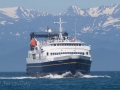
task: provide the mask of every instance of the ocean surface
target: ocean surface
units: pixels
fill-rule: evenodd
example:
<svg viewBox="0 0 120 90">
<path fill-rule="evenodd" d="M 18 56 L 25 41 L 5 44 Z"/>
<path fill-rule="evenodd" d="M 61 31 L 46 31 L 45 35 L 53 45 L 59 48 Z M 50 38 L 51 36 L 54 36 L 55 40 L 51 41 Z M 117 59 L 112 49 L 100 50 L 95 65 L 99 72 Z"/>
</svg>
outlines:
<svg viewBox="0 0 120 90">
<path fill-rule="evenodd" d="M 25 72 L 0 72 L 0 90 L 120 90 L 120 71 L 103 71 L 105 72 L 99 71 L 93 71 L 95 72 L 91 72 L 90 75 L 81 75 L 78 77 L 69 77 L 71 76 L 66 77 L 65 75 L 69 73 L 67 72 L 62 75 L 52 75 L 52 74 L 42 77 L 37 78 L 35 77 L 31 77 L 27 76 Z"/>
</svg>

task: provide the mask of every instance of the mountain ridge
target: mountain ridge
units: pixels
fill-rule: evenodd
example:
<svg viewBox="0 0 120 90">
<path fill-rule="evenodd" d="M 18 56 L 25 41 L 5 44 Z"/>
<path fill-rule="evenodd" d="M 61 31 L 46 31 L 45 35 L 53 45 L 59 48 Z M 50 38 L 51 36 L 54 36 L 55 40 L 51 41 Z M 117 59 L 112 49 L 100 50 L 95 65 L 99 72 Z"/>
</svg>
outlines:
<svg viewBox="0 0 120 90">
<path fill-rule="evenodd" d="M 80 16 L 81 20 L 85 18 L 89 18 L 88 19 L 90 23 L 86 22 L 86 24 L 82 25 L 80 29 L 85 32 L 87 31 L 96 30 L 104 29 L 105 28 L 110 29 L 110 27 L 113 27 L 120 28 L 120 16 L 119 18 L 120 12 L 120 5 L 118 4 L 112 4 L 108 6 L 103 6 L 103 5 L 99 7 L 90 8 L 86 9 L 81 9 L 77 6 L 75 5 L 71 5 L 73 6 L 68 7 L 68 9 L 61 13 L 57 15 L 53 15 L 49 13 L 41 12 L 37 10 L 30 9 L 26 9 L 22 7 L 18 6 L 20 7 L 3 8 L 0 8 L 0 23 L 1 25 L 12 24 L 12 25 L 17 22 L 21 20 L 27 20 L 25 21 L 29 22 L 35 19 L 35 18 L 44 17 L 42 16 L 47 17 L 51 16 L 53 17 L 62 15 L 60 16 L 62 17 L 67 16 L 71 16 L 76 17 Z"/>
<path fill-rule="evenodd" d="M 97 37 L 100 36 L 104 37 L 109 36 L 115 34 L 116 37 L 119 37 L 120 21 L 120 5 L 118 4 L 110 4 L 112 5 L 105 6 L 101 5 L 103 6 L 93 8 L 83 9 L 80 8 L 76 5 L 72 5 L 66 10 L 62 13 L 61 14 L 62 19 L 63 21 L 67 21 L 66 26 L 63 25 L 65 29 L 70 30 L 70 32 L 73 36 L 75 25 L 76 23 L 76 27 L 77 33 L 80 33 L 84 35 L 86 33 L 93 36 L 90 36 L 94 38 L 97 36 Z M 22 7 L 18 6 L 20 7 L 3 8 L 1 9 L 0 7 L 0 34 L 1 32 L 0 40 L 2 37 L 4 38 L 9 37 L 17 38 L 22 37 L 26 38 L 31 31 L 44 31 L 49 24 L 54 31 L 55 27 L 54 29 L 55 26 L 53 22 L 58 20 L 60 14 L 56 15 L 53 15 L 49 13 L 44 13 L 37 10 L 30 9 L 26 9 Z M 2 36 L 6 36 L 4 37 Z M 116 32 L 113 32 L 114 31 Z"/>
</svg>

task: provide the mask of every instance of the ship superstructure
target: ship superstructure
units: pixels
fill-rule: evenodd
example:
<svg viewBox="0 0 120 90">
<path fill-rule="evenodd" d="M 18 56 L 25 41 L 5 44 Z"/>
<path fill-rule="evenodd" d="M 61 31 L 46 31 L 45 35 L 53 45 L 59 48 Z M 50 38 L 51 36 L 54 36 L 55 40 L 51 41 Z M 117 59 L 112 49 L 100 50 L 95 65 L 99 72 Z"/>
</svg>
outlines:
<svg viewBox="0 0 120 90">
<path fill-rule="evenodd" d="M 37 44 L 34 48 L 33 51 L 31 48 L 28 52 L 28 58 L 26 59 L 27 67 L 27 74 L 33 76 L 41 75 L 40 76 L 49 74 L 51 73 L 56 74 L 62 74 L 62 73 L 70 71 L 73 75 L 74 74 L 79 71 L 80 72 L 83 74 L 89 74 L 90 70 L 91 62 L 92 62 L 90 52 L 91 49 L 90 46 L 85 45 L 85 43 L 81 41 L 76 39 L 76 38 L 69 39 L 68 37 L 68 33 L 67 32 L 63 32 L 62 27 L 62 23 L 64 23 L 66 22 L 62 22 L 61 18 L 60 17 L 60 22 L 55 22 L 53 23 L 58 23 L 60 24 L 59 33 L 55 33 L 51 31 L 52 30 L 48 28 L 46 33 L 38 33 L 32 32 L 30 35 L 30 39 L 34 38 L 36 40 Z M 42 41 L 37 39 L 38 38 L 46 38 L 47 40 Z"/>
</svg>

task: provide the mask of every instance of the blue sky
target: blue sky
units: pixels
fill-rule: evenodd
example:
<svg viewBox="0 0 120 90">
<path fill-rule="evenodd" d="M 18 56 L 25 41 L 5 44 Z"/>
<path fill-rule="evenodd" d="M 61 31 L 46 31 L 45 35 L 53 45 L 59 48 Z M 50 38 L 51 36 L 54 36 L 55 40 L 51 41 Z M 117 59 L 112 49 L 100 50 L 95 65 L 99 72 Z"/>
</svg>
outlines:
<svg viewBox="0 0 120 90">
<path fill-rule="evenodd" d="M 66 10 L 69 6 L 74 5 L 76 5 L 80 8 L 85 9 L 91 7 L 95 7 L 103 5 L 110 5 L 115 3 L 120 4 L 120 0 L 0 0 L 0 8 L 9 7 L 21 6 L 25 8 L 39 10 L 43 12 L 47 12 L 53 14 L 57 14 Z"/>
</svg>

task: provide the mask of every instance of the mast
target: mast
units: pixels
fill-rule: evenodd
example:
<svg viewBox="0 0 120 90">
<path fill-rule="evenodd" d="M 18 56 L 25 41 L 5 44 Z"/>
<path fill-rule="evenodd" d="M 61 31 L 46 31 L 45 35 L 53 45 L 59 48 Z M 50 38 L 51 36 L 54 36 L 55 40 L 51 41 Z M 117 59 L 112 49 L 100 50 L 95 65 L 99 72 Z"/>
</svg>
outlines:
<svg viewBox="0 0 120 90">
<path fill-rule="evenodd" d="M 75 41 L 77 39 L 76 36 L 76 28 L 77 18 L 74 24 L 75 24 Z"/>
<path fill-rule="evenodd" d="M 76 23 L 75 25 L 75 41 L 76 39 Z"/>
<path fill-rule="evenodd" d="M 59 32 L 60 30 L 59 37 L 61 41 L 63 39 L 62 32 L 63 28 L 62 30 L 62 23 L 66 23 L 67 22 L 62 22 L 61 18 L 58 19 L 61 21 L 57 22 L 53 22 L 55 23 L 58 23 L 60 25 Z"/>
</svg>

